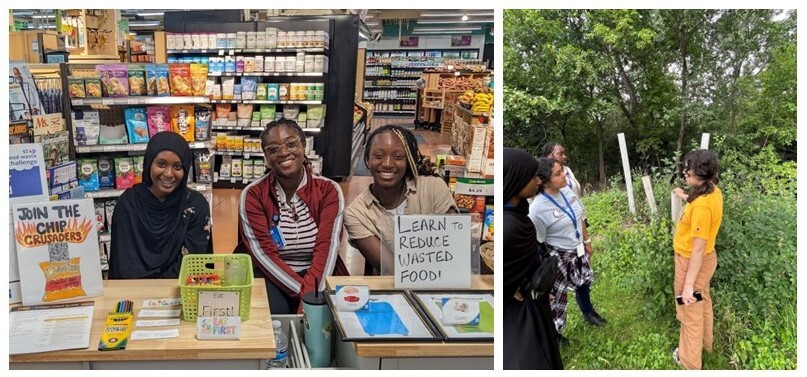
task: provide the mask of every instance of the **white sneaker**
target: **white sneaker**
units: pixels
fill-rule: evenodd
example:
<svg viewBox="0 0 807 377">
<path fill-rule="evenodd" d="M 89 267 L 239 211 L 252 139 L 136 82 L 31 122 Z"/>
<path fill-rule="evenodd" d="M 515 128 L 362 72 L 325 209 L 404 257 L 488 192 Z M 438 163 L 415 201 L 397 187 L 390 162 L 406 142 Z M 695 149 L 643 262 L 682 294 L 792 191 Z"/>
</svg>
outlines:
<svg viewBox="0 0 807 377">
<path fill-rule="evenodd" d="M 675 347 L 672 353 L 672 358 L 673 356 L 674 361 L 679 367 L 683 367 L 679 357 L 679 347 Z"/>
</svg>

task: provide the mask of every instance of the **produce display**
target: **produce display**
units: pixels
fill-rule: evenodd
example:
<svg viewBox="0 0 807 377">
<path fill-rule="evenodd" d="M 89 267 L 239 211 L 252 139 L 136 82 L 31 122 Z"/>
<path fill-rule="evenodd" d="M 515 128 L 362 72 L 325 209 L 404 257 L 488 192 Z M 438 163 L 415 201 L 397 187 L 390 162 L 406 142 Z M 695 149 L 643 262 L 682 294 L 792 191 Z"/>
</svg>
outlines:
<svg viewBox="0 0 807 377">
<path fill-rule="evenodd" d="M 493 93 L 490 93 L 488 89 L 484 92 L 475 92 L 472 90 L 468 90 L 458 98 L 458 102 L 466 108 L 470 109 L 473 113 L 489 113 L 493 105 Z"/>
<path fill-rule="evenodd" d="M 468 76 L 461 76 L 457 77 L 440 77 L 438 84 L 438 89 L 454 91 L 463 91 L 468 90 L 481 91 L 485 86 L 484 80 L 480 78 Z"/>
</svg>

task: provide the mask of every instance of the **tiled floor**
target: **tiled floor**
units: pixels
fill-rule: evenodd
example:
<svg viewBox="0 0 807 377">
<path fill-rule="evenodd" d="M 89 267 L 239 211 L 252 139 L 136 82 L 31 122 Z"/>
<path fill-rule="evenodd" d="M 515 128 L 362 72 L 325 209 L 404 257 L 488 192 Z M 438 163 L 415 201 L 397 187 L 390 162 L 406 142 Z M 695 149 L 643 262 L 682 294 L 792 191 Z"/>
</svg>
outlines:
<svg viewBox="0 0 807 377">
<path fill-rule="evenodd" d="M 213 229 L 214 249 L 216 253 L 231 253 L 237 244 L 238 220 L 238 207 L 241 193 L 241 189 L 213 189 Z M 444 154 L 450 152 L 450 135 L 432 131 L 414 130 L 415 134 L 424 138 L 425 144 L 420 145 L 421 154 L 433 156 L 439 154 Z M 359 275 L 363 273 L 364 259 L 358 251 L 347 244 L 347 234 L 344 232 L 339 252 L 352 275 Z M 372 183 L 372 177 L 366 176 L 352 176 L 340 184 L 345 198 L 345 203 L 349 203 Z"/>
</svg>

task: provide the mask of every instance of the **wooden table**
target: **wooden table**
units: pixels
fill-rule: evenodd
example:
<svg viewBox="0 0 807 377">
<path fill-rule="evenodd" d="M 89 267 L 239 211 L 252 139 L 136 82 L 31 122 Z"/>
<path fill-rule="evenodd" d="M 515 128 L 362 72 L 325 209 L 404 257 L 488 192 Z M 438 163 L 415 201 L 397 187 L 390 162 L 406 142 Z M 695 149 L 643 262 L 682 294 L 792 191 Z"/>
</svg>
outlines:
<svg viewBox="0 0 807 377">
<path fill-rule="evenodd" d="M 145 299 L 180 298 L 180 291 L 176 279 L 110 280 L 104 280 L 104 296 L 86 299 L 95 301 L 93 320 L 90 335 L 90 345 L 88 349 L 50 352 L 9 356 L 9 369 L 263 369 L 267 360 L 275 357 L 275 344 L 271 318 L 264 280 L 255 278 L 253 286 L 249 319 L 241 324 L 241 340 L 231 341 L 196 340 L 196 322 L 181 321 L 180 326 L 150 327 L 136 327 L 132 330 L 179 329 L 180 334 L 178 338 L 130 341 L 124 351 L 98 351 L 97 347 L 107 315 L 119 300 L 127 299 L 134 301 L 135 320 Z"/>
<path fill-rule="evenodd" d="M 361 369 L 493 369 L 493 342 L 340 342 L 341 335 L 337 334 L 336 357 L 338 366 L 355 367 Z M 333 276 L 327 278 L 327 285 L 330 290 L 339 285 L 367 285 L 371 290 L 394 290 L 393 276 L 362 276 L 340 277 Z M 472 276 L 472 290 L 493 290 L 493 275 Z"/>
</svg>

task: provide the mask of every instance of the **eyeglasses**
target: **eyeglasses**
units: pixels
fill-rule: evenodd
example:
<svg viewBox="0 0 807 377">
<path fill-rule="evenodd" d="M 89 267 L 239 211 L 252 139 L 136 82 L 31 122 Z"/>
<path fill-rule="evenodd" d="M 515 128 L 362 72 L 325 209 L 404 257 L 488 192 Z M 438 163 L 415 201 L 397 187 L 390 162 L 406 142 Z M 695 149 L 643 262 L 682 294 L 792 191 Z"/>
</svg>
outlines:
<svg viewBox="0 0 807 377">
<path fill-rule="evenodd" d="M 282 144 L 272 144 L 268 145 L 263 149 L 271 156 L 279 154 L 284 147 L 288 151 L 296 149 L 300 144 L 301 141 L 298 139 L 291 139 Z"/>
</svg>

